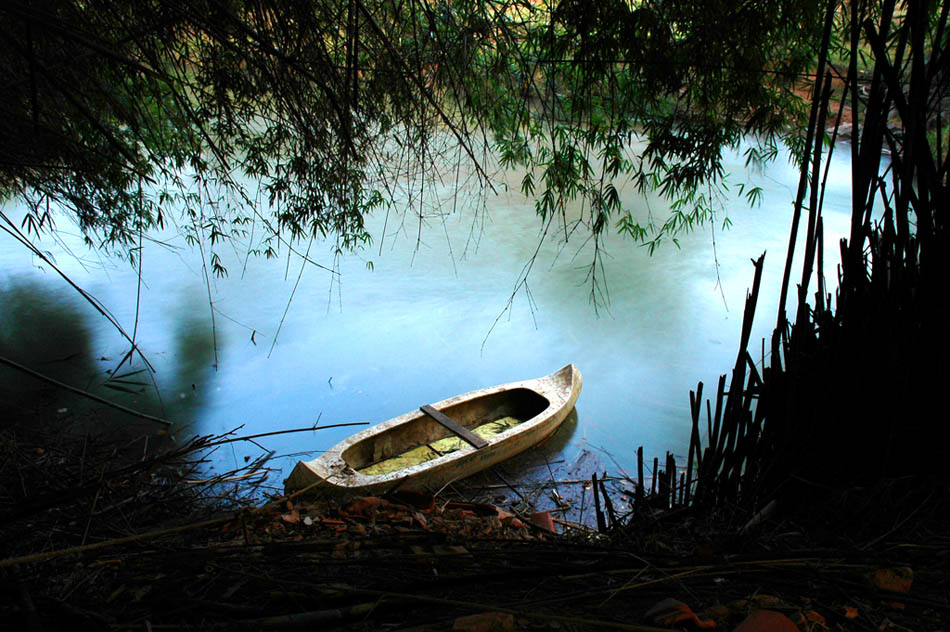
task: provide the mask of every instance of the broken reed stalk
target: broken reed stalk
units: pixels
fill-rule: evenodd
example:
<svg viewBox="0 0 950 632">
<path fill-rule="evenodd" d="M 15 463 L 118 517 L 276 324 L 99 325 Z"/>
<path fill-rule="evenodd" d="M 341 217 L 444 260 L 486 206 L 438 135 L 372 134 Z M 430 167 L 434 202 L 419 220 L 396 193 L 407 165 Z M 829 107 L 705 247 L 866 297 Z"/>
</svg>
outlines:
<svg viewBox="0 0 950 632">
<path fill-rule="evenodd" d="M 617 517 L 611 500 L 606 488 L 604 481 L 606 477 L 606 471 L 603 477 L 597 481 L 600 487 L 600 491 L 603 498 L 605 507 L 607 511 L 607 516 L 609 521 L 609 525 L 612 529 L 618 525 Z"/>
<path fill-rule="evenodd" d="M 676 481 L 677 481 L 675 460 L 674 456 L 671 452 L 667 452 L 666 461 L 666 467 L 667 487 L 669 494 L 669 498 L 664 500 L 667 504 L 667 506 L 673 508 L 676 504 Z"/>
<path fill-rule="evenodd" d="M 652 474 L 651 485 L 651 490 L 650 495 L 655 496 L 657 492 L 657 486 L 659 475 L 659 464 L 658 457 L 654 457 Z"/>
<path fill-rule="evenodd" d="M 598 533 L 604 533 L 607 531 L 607 527 L 604 515 L 600 503 L 600 487 L 599 489 L 597 474 L 593 473 L 591 478 L 595 510 Z"/>
<path fill-rule="evenodd" d="M 653 499 L 654 501 L 654 505 L 667 509 L 670 507 L 669 500 L 670 493 L 669 484 L 669 478 L 665 470 L 660 470 L 657 472 L 658 484 L 658 489 L 656 494 Z"/>
<path fill-rule="evenodd" d="M 644 478 L 643 467 L 644 461 L 643 448 L 641 445 L 637 450 L 637 482 L 636 497 L 637 507 L 642 507 L 642 504 L 645 498 Z"/>
<path fill-rule="evenodd" d="M 696 464 L 697 470 L 701 464 L 699 422 L 701 407 L 703 383 L 699 381 L 696 392 L 690 390 L 690 406 L 691 410 L 692 426 L 690 438 L 690 443 L 687 454 L 687 477 L 691 477 L 693 472 L 694 458 L 695 451 Z M 689 505 L 691 498 L 691 486 L 684 483 L 682 504 Z"/>
</svg>

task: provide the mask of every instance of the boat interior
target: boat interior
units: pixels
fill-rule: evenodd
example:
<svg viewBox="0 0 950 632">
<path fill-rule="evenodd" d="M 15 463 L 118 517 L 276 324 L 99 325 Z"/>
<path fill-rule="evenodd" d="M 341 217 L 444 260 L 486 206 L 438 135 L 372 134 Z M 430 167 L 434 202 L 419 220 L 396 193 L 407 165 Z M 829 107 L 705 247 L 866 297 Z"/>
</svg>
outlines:
<svg viewBox="0 0 950 632">
<path fill-rule="evenodd" d="M 463 442 L 451 431 L 420 411 L 414 419 L 377 434 L 372 435 L 346 449 L 340 456 L 351 468 L 368 474 L 381 474 L 418 464 L 460 448 Z M 536 392 L 525 388 L 520 388 L 476 397 L 441 409 L 442 413 L 479 436 L 490 437 L 517 425 L 543 412 L 549 405 L 548 400 Z"/>
</svg>

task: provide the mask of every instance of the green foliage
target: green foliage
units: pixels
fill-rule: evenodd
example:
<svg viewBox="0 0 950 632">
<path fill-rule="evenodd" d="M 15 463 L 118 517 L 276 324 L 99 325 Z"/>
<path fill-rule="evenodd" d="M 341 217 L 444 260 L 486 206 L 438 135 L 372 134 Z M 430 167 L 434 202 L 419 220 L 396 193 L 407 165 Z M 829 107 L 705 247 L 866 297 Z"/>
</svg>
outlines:
<svg viewBox="0 0 950 632">
<path fill-rule="evenodd" d="M 415 165 L 438 169 L 443 156 L 430 145 L 435 134 L 452 136 L 487 181 L 472 146 L 491 143 L 502 166 L 528 169 L 521 185 L 544 222 L 561 217 L 568 233 L 565 203 L 582 198 L 585 214 L 573 224 L 600 238 L 611 226 L 639 241 L 655 243 L 710 217 L 697 190 L 722 179 L 721 154 L 748 133 L 760 138 L 755 157 L 773 156 L 779 138 L 795 132 L 801 111 L 792 88 L 810 66 L 821 6 L 801 0 L 647 2 L 567 0 L 552 4 L 515 0 L 452 0 L 396 3 L 379 0 L 312 0 L 278 3 L 261 0 L 153 0 L 143 3 L 36 0 L 0 6 L 0 62 L 8 87 L 0 96 L 0 195 L 28 201 L 27 231 L 51 230 L 50 202 L 71 210 L 91 246 L 131 248 L 140 231 L 163 226 L 169 212 L 184 213 L 188 241 L 208 246 L 214 274 L 226 274 L 213 252 L 223 241 L 257 235 L 250 252 L 274 257 L 285 242 L 331 235 L 342 250 L 368 244 L 365 215 L 386 202 L 385 193 Z M 617 187 L 626 179 L 678 202 L 670 221 L 642 226 L 622 204 Z M 640 139 L 646 144 L 637 156 L 629 151 Z"/>
<path fill-rule="evenodd" d="M 432 125 L 431 90 L 419 81 L 433 67 L 431 46 L 424 44 L 425 15 L 419 6 L 397 8 L 384 2 L 292 2 L 156 0 L 142 3 L 37 0 L 27 3 L 5 3 L 0 9 L 0 64 L 7 84 L 0 96 L 0 132 L 5 142 L 0 162 L 0 197 L 18 197 L 31 205 L 25 228 L 35 233 L 52 227 L 47 209 L 53 204 L 72 211 L 90 246 L 125 249 L 136 243 L 138 231 L 162 226 L 169 212 L 183 212 L 190 242 L 207 241 L 211 248 L 232 237 L 249 235 L 254 224 L 263 224 L 259 251 L 270 256 L 281 242 L 332 234 L 344 249 L 368 243 L 363 217 L 383 201 L 374 185 L 391 165 L 379 146 L 379 138 L 398 133 L 419 139 L 418 128 Z M 218 260 L 211 259 L 216 275 L 225 273 Z"/>
<path fill-rule="evenodd" d="M 492 128 L 504 165 L 520 164 L 531 171 L 521 186 L 527 195 L 538 194 L 537 211 L 546 220 L 567 200 L 582 198 L 590 213 L 580 221 L 596 236 L 612 224 L 622 233 L 655 247 L 660 241 L 711 217 L 700 188 L 723 183 L 722 152 L 750 134 L 757 140 L 747 156 L 757 161 L 775 157 L 780 139 L 795 137 L 805 114 L 795 90 L 803 74 L 812 70 L 814 45 L 820 28 L 821 8 L 817 3 L 786 0 L 755 2 L 647 2 L 564 0 L 551 9 L 534 6 L 523 8 L 527 18 L 520 36 L 522 57 L 510 58 L 512 77 L 531 76 L 529 93 L 512 87 L 491 96 L 498 112 L 516 112 Z M 670 219 L 658 225 L 642 225 L 621 205 L 615 182 L 630 178 L 641 191 L 657 190 L 674 204 Z M 627 157 L 631 145 L 642 140 L 643 146 L 637 156 Z M 749 203 L 756 203 L 762 191 L 749 191 Z"/>
</svg>

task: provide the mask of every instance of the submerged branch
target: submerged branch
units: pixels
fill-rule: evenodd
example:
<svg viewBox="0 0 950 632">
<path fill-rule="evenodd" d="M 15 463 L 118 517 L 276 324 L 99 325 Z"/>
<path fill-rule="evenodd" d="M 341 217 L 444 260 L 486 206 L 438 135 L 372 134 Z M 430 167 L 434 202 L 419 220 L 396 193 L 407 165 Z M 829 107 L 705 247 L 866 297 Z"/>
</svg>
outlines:
<svg viewBox="0 0 950 632">
<path fill-rule="evenodd" d="M 131 409 L 78 388 L 69 385 L 39 373 L 19 363 L 4 357 L 0 355 L 0 364 L 4 364 L 19 371 L 60 388 L 120 411 L 148 421 L 160 424 L 166 427 L 172 426 L 174 422 L 158 417 L 157 417 Z"/>
</svg>

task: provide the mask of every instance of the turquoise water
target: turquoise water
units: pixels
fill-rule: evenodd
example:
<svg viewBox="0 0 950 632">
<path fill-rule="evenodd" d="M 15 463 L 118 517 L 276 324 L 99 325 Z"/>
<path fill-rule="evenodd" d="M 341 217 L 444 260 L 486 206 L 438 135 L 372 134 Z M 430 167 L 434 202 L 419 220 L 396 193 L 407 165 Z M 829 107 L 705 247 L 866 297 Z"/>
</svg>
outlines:
<svg viewBox="0 0 950 632">
<path fill-rule="evenodd" d="M 610 301 L 591 302 L 591 245 L 576 237 L 564 245 L 562 228 L 542 237 L 532 201 L 517 193 L 518 173 L 510 177 L 510 191 L 476 204 L 429 203 L 424 209 L 420 232 L 418 214 L 375 216 L 368 222 L 376 240 L 367 250 L 335 260 L 330 243 L 313 243 L 309 256 L 338 274 L 308 265 L 288 307 L 301 264 L 299 257 L 245 260 L 240 245 L 220 250 L 231 274 L 206 286 L 199 257 L 173 229 L 143 247 L 141 301 L 136 318 L 137 274 L 127 262 L 85 251 L 62 217 L 63 242 L 43 241 L 64 271 L 105 305 L 129 333 L 133 331 L 155 374 L 136 373 L 119 383 L 136 394 L 101 386 L 128 349 L 128 343 L 44 263 L 0 232 L 0 275 L 5 353 L 24 358 L 32 367 L 126 404 L 176 420 L 175 435 L 222 433 L 240 426 L 245 434 L 354 421 L 378 422 L 454 394 L 493 384 L 545 375 L 573 361 L 585 376 L 574 430 L 556 449 L 573 456 L 581 447 L 604 450 L 623 467 L 629 467 L 640 444 L 648 455 L 685 452 L 689 431 L 688 391 L 701 379 L 711 387 L 734 364 L 745 294 L 753 279 L 752 258 L 767 252 L 753 347 L 773 326 L 798 172 L 782 159 L 760 171 L 747 171 L 738 155 L 727 164 L 735 182 L 749 182 L 765 189 L 763 205 L 753 209 L 735 195 L 726 199 L 718 221 L 680 237 L 680 249 L 669 243 L 652 255 L 624 237 L 609 237 L 602 271 Z M 826 261 L 837 263 L 837 238 L 847 233 L 850 198 L 847 147 L 842 145 L 834 158 L 825 207 Z M 351 433 L 351 427 L 266 438 L 259 443 L 285 457 L 274 462 L 287 473 L 300 454 L 314 455 Z M 237 442 L 216 455 L 221 467 L 261 453 L 259 446 Z M 638 199 L 631 187 L 623 194 L 642 214 L 665 215 L 663 201 Z M 525 287 L 512 294 L 525 266 L 537 249 L 537 257 Z M 6 372 L 3 380 L 15 390 L 27 389 L 28 378 Z M 450 201 L 451 181 L 430 192 Z M 13 219 L 22 211 L 9 203 L 4 212 Z M 459 199 L 471 201 L 475 193 L 462 187 Z M 734 225 L 725 231 L 720 222 L 726 214 Z M 66 413 L 77 404 L 63 400 Z M 825 275 L 834 281 L 833 264 Z"/>
</svg>

